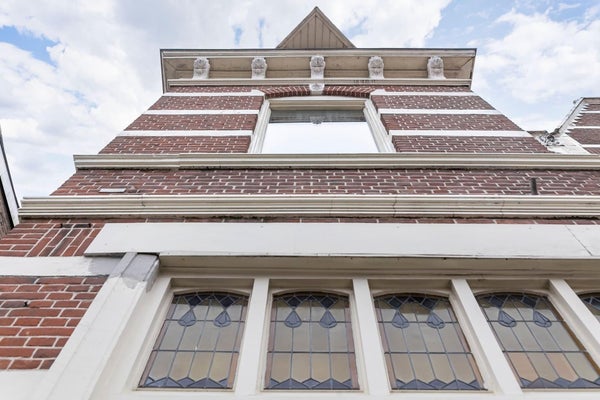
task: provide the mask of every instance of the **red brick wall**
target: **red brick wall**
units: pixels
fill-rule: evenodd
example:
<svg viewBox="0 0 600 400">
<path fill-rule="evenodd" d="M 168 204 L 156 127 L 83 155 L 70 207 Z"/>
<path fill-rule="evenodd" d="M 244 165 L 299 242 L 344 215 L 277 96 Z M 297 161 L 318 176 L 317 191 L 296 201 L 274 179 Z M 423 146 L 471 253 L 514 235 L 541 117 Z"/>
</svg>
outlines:
<svg viewBox="0 0 600 400">
<path fill-rule="evenodd" d="M 175 96 L 163 96 L 155 103 L 150 108 L 150 110 L 259 110 L 263 102 L 263 96 L 183 96 L 179 97 Z"/>
<path fill-rule="evenodd" d="M 492 109 L 494 108 L 478 96 L 410 96 L 374 95 L 370 97 L 376 108 L 425 109 Z"/>
<path fill-rule="evenodd" d="M 256 124 L 257 119 L 257 115 L 245 114 L 240 115 L 236 114 L 222 115 L 155 115 L 143 114 L 125 129 L 130 131 L 141 130 L 242 130 L 253 130 Z"/>
<path fill-rule="evenodd" d="M 585 148 L 589 153 L 596 154 L 600 154 L 600 148 Z"/>
<path fill-rule="evenodd" d="M 480 153 L 548 153 L 547 148 L 533 138 L 523 137 L 498 137 L 472 136 L 414 136 L 392 136 L 392 142 L 397 152 L 457 152 Z"/>
<path fill-rule="evenodd" d="M 580 128 L 582 129 L 574 129 L 569 132 L 569 136 L 570 136 L 579 142 L 583 144 L 600 144 L 600 129 L 586 129 Z"/>
<path fill-rule="evenodd" d="M 600 195 L 600 171 L 576 171 L 443 169 L 285 169 L 220 169 L 214 170 L 85 170 L 77 172 L 52 195 L 98 195 L 100 188 L 113 187 L 128 188 L 124 194 L 317 194 L 472 194 L 525 195 L 530 193 L 530 177 L 538 177 L 538 190 L 541 195 Z"/>
<path fill-rule="evenodd" d="M 586 108 L 584 109 L 587 111 L 600 111 L 600 104 L 588 104 Z"/>
<path fill-rule="evenodd" d="M 511 121 L 504 115 L 486 115 L 470 114 L 462 115 L 428 114 L 383 114 L 382 121 L 387 130 L 493 130 L 521 130 L 518 126 Z"/>
<path fill-rule="evenodd" d="M 107 278 L 103 276 L 87 277 L 28 277 L 0 276 L 0 369 L 46 369 L 51 366 Z"/>
<path fill-rule="evenodd" d="M 100 222 L 47 221 L 49 222 L 24 222 L 19 224 L 0 241 L 0 256 L 32 257 L 37 256 L 81 256 L 100 230 L 104 224 Z"/>
<path fill-rule="evenodd" d="M 579 116 L 579 117 L 576 122 L 575 126 L 600 126 L 600 113 L 584 113 Z"/>
<path fill-rule="evenodd" d="M 173 86 L 168 89 L 168 92 L 191 93 L 196 93 L 194 92 L 203 93 L 236 92 L 250 92 L 253 87 L 243 86 L 184 86 Z"/>
<path fill-rule="evenodd" d="M 248 136 L 119 136 L 110 142 L 105 148 L 100 151 L 100 154 L 168 154 L 191 153 L 247 153 L 251 138 Z"/>
</svg>

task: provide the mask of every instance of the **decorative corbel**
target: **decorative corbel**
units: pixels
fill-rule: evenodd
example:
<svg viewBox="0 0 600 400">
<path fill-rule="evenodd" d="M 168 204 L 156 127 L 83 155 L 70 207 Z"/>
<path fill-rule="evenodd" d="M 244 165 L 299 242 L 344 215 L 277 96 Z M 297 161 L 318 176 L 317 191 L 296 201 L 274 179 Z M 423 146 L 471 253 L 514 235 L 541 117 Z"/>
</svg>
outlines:
<svg viewBox="0 0 600 400">
<path fill-rule="evenodd" d="M 311 79 L 324 79 L 324 72 L 326 64 L 323 56 L 319 55 L 311 56 L 310 64 L 311 74 Z M 322 81 L 308 84 L 312 95 L 318 95 L 322 94 L 325 85 Z"/>
<path fill-rule="evenodd" d="M 433 56 L 429 58 L 427 65 L 428 77 L 430 79 L 446 79 L 444 75 L 444 64 L 442 58 L 438 56 Z"/>
<path fill-rule="evenodd" d="M 208 58 L 204 57 L 199 57 L 194 60 L 193 69 L 193 79 L 208 79 L 209 75 L 210 68 L 210 64 Z"/>
<path fill-rule="evenodd" d="M 384 63 L 382 58 L 378 56 L 374 56 L 369 59 L 368 65 L 369 75 L 369 79 L 384 79 Z"/>
<path fill-rule="evenodd" d="M 263 57 L 255 57 L 252 61 L 251 65 L 252 71 L 252 79 L 264 79 L 266 76 L 267 66 L 266 59 Z"/>
</svg>

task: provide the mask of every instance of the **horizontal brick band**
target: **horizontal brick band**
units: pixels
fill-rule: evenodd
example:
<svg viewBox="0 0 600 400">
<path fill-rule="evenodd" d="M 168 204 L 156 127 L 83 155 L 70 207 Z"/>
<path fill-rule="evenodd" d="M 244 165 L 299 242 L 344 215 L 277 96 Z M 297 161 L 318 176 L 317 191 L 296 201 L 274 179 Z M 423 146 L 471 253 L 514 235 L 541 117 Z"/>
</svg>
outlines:
<svg viewBox="0 0 600 400">
<path fill-rule="evenodd" d="M 127 130 L 119 133 L 116 137 L 127 136 L 136 136 L 159 137 L 188 136 L 208 136 L 206 137 L 215 136 L 251 136 L 253 132 L 252 130 Z"/>
<path fill-rule="evenodd" d="M 586 129 L 582 128 L 581 129 L 571 130 L 568 135 L 582 144 L 600 144 L 600 128 L 596 129 Z"/>
<path fill-rule="evenodd" d="M 492 109 L 412 109 L 390 108 L 379 108 L 378 111 L 381 114 L 408 114 L 419 115 L 423 114 L 436 115 L 502 115 L 499 111 Z"/>
<path fill-rule="evenodd" d="M 103 276 L 90 277 L 78 276 L 63 277 L 1 276 L 0 281 L 0 369 L 46 369 L 51 366 L 107 278 Z"/>
<path fill-rule="evenodd" d="M 148 109 L 150 110 L 258 110 L 263 102 L 263 98 L 261 94 L 260 96 L 163 96 Z"/>
<path fill-rule="evenodd" d="M 52 222 L 38 224 L 22 223 L 13 228 L 0 242 L 0 256 L 37 257 L 64 256 L 81 256 L 87 247 L 98 233 L 104 224 L 102 223 L 84 223 L 72 222 L 58 223 Z"/>
<path fill-rule="evenodd" d="M 167 92 L 184 93 L 207 93 L 230 92 L 251 92 L 253 88 L 246 86 L 221 86 L 217 87 L 209 86 L 202 86 L 199 85 L 195 86 L 174 86 L 169 88 Z"/>
<path fill-rule="evenodd" d="M 250 142 L 250 136 L 118 136 L 99 152 L 102 154 L 168 154 L 191 153 L 247 153 Z"/>
<path fill-rule="evenodd" d="M 575 125 L 579 127 L 596 126 L 600 126 L 600 114 L 594 113 L 582 113 L 577 119 L 575 123 Z"/>
<path fill-rule="evenodd" d="M 459 136 L 425 136 L 415 135 L 413 136 L 392 136 L 392 142 L 397 152 L 448 152 L 489 153 L 549 153 L 550 151 L 538 141 L 531 137 L 511 137 Z"/>
<path fill-rule="evenodd" d="M 600 195 L 600 171 L 522 170 L 503 170 L 433 169 L 223 169 L 201 170 L 97 170 L 91 169 L 77 172 L 60 187 L 52 195 L 98 195 L 100 188 L 127 187 L 127 192 L 120 194 L 155 194 L 159 195 L 210 194 L 422 194 L 466 194 L 525 195 L 530 193 L 530 178 L 537 178 L 538 191 L 542 195 Z"/>
<path fill-rule="evenodd" d="M 385 95 L 372 95 L 371 99 L 378 109 L 382 108 L 417 109 L 459 109 L 464 110 L 468 109 L 493 110 L 493 107 L 478 96 L 466 96 L 446 95 L 442 96 L 436 95 L 419 96 Z"/>
<path fill-rule="evenodd" d="M 143 113 L 145 115 L 255 115 L 259 113 L 259 110 L 249 109 L 244 110 L 226 109 L 218 110 L 214 109 L 196 110 L 185 110 L 181 109 L 175 110 L 168 110 L 164 109 L 162 110 L 148 110 Z"/>
<path fill-rule="evenodd" d="M 386 114 L 382 116 L 382 122 L 388 131 L 393 130 L 462 130 L 517 131 L 521 130 L 519 127 L 503 115 L 441 115 L 425 114 L 413 115 L 409 114 L 397 115 Z"/>
<path fill-rule="evenodd" d="M 588 104 L 586 108 L 584 109 L 587 111 L 600 111 L 600 104 Z"/>
<path fill-rule="evenodd" d="M 150 130 L 154 131 L 167 130 L 253 130 L 256 124 L 257 119 L 257 115 L 142 115 L 126 128 L 127 131 L 138 130 Z"/>
</svg>

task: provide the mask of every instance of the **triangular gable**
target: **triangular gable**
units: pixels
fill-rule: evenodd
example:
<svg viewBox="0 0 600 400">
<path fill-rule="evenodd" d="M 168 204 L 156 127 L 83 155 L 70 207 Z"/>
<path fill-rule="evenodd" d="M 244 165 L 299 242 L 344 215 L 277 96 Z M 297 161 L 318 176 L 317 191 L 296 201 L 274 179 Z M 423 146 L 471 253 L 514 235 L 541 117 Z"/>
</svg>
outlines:
<svg viewBox="0 0 600 400">
<path fill-rule="evenodd" d="M 277 47 L 277 49 L 333 49 L 356 48 L 345 36 L 327 17 L 318 7 L 315 7 L 300 23 Z"/>
</svg>

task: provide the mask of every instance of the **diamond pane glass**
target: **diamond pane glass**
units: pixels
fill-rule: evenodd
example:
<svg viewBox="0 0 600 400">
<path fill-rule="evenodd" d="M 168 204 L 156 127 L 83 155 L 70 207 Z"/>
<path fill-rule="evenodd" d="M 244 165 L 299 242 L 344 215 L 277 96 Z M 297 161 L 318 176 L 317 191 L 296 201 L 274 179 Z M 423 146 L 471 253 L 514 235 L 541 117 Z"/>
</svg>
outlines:
<svg viewBox="0 0 600 400">
<path fill-rule="evenodd" d="M 355 356 L 349 314 L 348 297 L 330 294 L 302 292 L 276 296 L 273 301 L 271 320 L 266 379 L 265 385 L 267 389 L 284 390 L 347 390 L 358 389 Z"/>
<path fill-rule="evenodd" d="M 478 296 L 478 300 L 506 356 L 523 388 L 539 389 L 562 388 L 600 388 L 599 368 L 591 361 L 587 352 L 577 342 L 563 321 L 545 297 L 522 293 L 520 294 L 498 294 Z"/>
<path fill-rule="evenodd" d="M 248 297 L 236 294 L 212 292 L 214 293 L 196 293 L 174 296 L 171 306 L 153 349 L 147 366 L 140 383 L 140 387 L 223 389 L 232 388 L 243 328 Z"/>
<path fill-rule="evenodd" d="M 481 378 L 451 307 L 449 302 L 443 298 L 421 295 L 386 295 L 375 298 L 375 307 L 392 389 L 407 390 L 482 390 Z"/>
<path fill-rule="evenodd" d="M 600 294 L 587 294 L 581 296 L 581 299 L 595 316 L 599 321 L 600 319 Z"/>
</svg>

